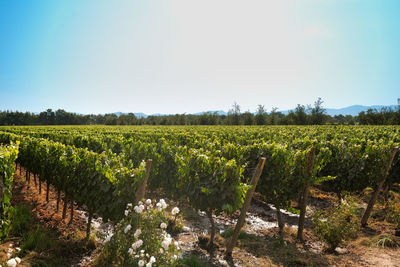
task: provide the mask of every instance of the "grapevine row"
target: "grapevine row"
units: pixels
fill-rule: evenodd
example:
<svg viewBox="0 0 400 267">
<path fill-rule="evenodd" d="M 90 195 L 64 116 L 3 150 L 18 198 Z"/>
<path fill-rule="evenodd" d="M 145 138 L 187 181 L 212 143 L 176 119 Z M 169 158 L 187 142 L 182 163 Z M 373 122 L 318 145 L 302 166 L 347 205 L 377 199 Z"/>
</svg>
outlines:
<svg viewBox="0 0 400 267">
<path fill-rule="evenodd" d="M 49 139 L 63 143 L 66 147 L 77 146 L 89 153 L 99 155 L 116 153 L 115 157 L 138 164 L 144 159 L 153 158 L 153 167 L 149 182 L 152 189 L 161 188 L 172 198 L 188 201 L 192 207 L 205 211 L 212 218 L 209 214 L 225 212 L 231 213 L 239 209 L 246 193 L 248 180 L 260 157 L 266 157 L 266 163 L 256 190 L 269 202 L 276 207 L 279 226 L 283 227 L 279 212 L 281 208 L 287 208 L 292 201 L 298 201 L 300 210 L 300 227 L 304 216 L 309 187 L 319 185 L 326 190 L 335 192 L 340 198 L 343 191 L 359 192 L 368 187 L 378 188 L 382 181 L 388 186 L 399 181 L 399 157 L 396 153 L 388 169 L 388 163 L 393 155 L 392 150 L 400 141 L 398 127 L 241 127 L 129 127 L 125 128 L 101 127 L 38 127 L 13 127 L 5 130 L 26 136 Z M 79 188 L 79 183 L 74 186 Z M 85 148 L 94 151 L 89 152 Z"/>
</svg>

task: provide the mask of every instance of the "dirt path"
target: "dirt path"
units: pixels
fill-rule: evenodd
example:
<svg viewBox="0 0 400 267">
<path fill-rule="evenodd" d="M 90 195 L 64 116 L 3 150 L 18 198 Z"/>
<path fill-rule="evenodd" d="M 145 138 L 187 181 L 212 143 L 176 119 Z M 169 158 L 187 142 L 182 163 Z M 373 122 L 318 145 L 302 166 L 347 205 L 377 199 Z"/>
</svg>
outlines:
<svg viewBox="0 0 400 267">
<path fill-rule="evenodd" d="M 311 230 L 311 223 L 306 224 L 305 236 L 306 244 L 301 244 L 296 241 L 298 215 L 282 210 L 284 222 L 286 226 L 283 240 L 279 239 L 275 210 L 271 205 L 258 201 L 253 201 L 246 218 L 246 226 L 242 229 L 245 233 L 234 250 L 232 261 L 225 261 L 224 256 L 226 239 L 218 235 L 216 239 L 217 247 L 210 260 L 209 254 L 201 244 L 207 242 L 206 238 L 210 224 L 205 214 L 201 212 L 186 211 L 184 222 L 187 228 L 186 232 L 180 234 L 179 239 L 185 243 L 184 248 L 188 253 L 196 254 L 214 266 L 381 266 L 400 266 L 400 249 L 374 247 L 372 240 L 374 236 L 361 231 L 358 238 L 352 241 L 345 247 L 339 250 L 338 254 L 325 253 L 325 245 L 315 237 Z M 228 217 L 220 216 L 214 216 L 218 232 L 222 235 L 226 231 L 235 226 L 237 216 Z M 311 202 L 310 209 L 315 209 L 314 204 L 327 206 L 326 201 L 321 202 L 314 198 Z M 368 245 L 363 241 L 367 240 Z"/>
<path fill-rule="evenodd" d="M 189 207 L 182 207 L 184 231 L 177 236 L 178 240 L 182 241 L 184 253 L 195 255 L 210 263 L 211 266 L 383 266 L 400 266 L 400 249 L 380 248 L 363 244 L 362 240 L 371 241 L 372 235 L 361 233 L 358 239 L 350 242 L 338 255 L 324 253 L 324 244 L 315 237 L 310 229 L 311 224 L 309 222 L 305 231 L 305 244 L 296 243 L 297 219 L 298 215 L 282 210 L 286 225 L 284 238 L 280 239 L 278 235 L 275 210 L 272 206 L 261 201 L 254 201 L 251 206 L 246 219 L 246 225 L 243 229 L 244 233 L 234 250 L 232 260 L 228 261 L 224 259 L 225 244 L 229 237 L 223 237 L 225 232 L 234 227 L 238 216 L 213 216 L 217 227 L 216 248 L 211 255 L 205 248 L 209 226 L 209 221 L 204 213 L 194 211 Z M 49 237 L 56 243 L 56 248 L 40 251 L 31 251 L 23 257 L 20 266 L 31 266 L 39 262 L 44 262 L 52 266 L 89 266 L 92 259 L 91 255 L 95 248 L 95 241 L 88 246 L 88 243 L 83 241 L 85 235 L 87 219 L 86 212 L 74 205 L 74 217 L 70 225 L 70 206 L 66 218 L 62 220 L 62 212 L 63 202 L 60 203 L 60 210 L 56 212 L 57 192 L 50 186 L 49 202 L 46 201 L 46 184 L 42 183 L 42 193 L 39 195 L 39 184 L 35 186 L 31 175 L 29 189 L 25 179 L 25 169 L 20 175 L 18 167 L 15 177 L 12 202 L 13 206 L 20 205 L 25 205 L 31 208 L 35 223 L 32 227 L 43 227 L 49 231 Z M 3 261 L 10 247 L 19 247 L 23 244 L 22 237 L 12 237 L 0 247 L 0 257 Z M 311 210 L 317 206 L 327 204 L 317 198 L 312 198 L 310 205 Z M 57 259 L 56 264 L 51 265 L 52 260 Z M 96 220 L 95 225 L 101 225 Z"/>
<path fill-rule="evenodd" d="M 84 213 L 84 211 L 80 211 L 76 205 L 74 205 L 74 214 L 73 219 L 70 223 L 71 215 L 70 203 L 68 203 L 68 210 L 66 218 L 62 219 L 63 202 L 61 200 L 58 213 L 56 208 L 57 198 L 57 191 L 50 185 L 49 198 L 49 202 L 46 201 L 46 184 L 42 182 L 42 191 L 39 195 L 39 183 L 35 186 L 33 174 L 30 177 L 29 187 L 25 175 L 25 171 L 22 167 L 22 172 L 17 168 L 14 178 L 14 182 L 12 202 L 12 206 L 28 206 L 31 210 L 34 224 L 31 227 L 31 231 L 38 229 L 42 229 L 46 237 L 46 242 L 48 241 L 50 245 L 50 249 L 41 249 L 38 251 L 33 250 L 28 252 L 22 259 L 20 266 L 30 266 L 36 264 L 49 262 L 47 263 L 51 265 L 52 260 L 56 261 L 58 266 L 73 266 L 94 249 L 88 242 L 84 241 L 87 219 L 78 215 Z M 1 246 L 10 246 L 10 244 L 15 247 L 23 245 L 23 237 L 14 237 L 10 236 L 9 241 Z"/>
</svg>

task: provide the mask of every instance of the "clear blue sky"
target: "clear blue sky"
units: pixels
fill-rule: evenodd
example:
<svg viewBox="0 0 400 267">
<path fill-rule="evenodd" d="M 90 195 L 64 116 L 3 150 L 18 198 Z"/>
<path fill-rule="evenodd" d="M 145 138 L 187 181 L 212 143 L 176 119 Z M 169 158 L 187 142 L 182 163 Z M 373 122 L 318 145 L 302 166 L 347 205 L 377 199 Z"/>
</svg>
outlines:
<svg viewBox="0 0 400 267">
<path fill-rule="evenodd" d="M 210 110 L 228 110 L 235 100 L 245 110 L 255 111 L 258 104 L 263 104 L 269 111 L 273 106 L 282 109 L 294 108 L 296 104 L 311 104 L 319 97 L 323 98 L 325 107 L 336 108 L 355 104 L 372 105 L 393 105 L 400 96 L 400 0 L 315 0 L 289 1 L 245 0 L 203 0 L 199 1 L 179 0 L 140 1 L 78 0 L 37 1 L 31 0 L 0 0 L 0 110 L 41 111 L 50 108 L 82 113 L 130 112 L 161 113 L 189 113 Z"/>
</svg>

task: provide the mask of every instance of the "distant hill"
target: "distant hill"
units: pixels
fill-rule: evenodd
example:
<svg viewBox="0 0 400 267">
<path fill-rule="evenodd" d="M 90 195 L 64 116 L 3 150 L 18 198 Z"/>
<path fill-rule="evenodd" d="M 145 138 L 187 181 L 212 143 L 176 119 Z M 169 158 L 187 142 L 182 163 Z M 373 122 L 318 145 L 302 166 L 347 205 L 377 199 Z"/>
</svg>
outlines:
<svg viewBox="0 0 400 267">
<path fill-rule="evenodd" d="M 367 111 L 369 109 L 375 109 L 379 110 L 384 107 L 393 109 L 397 109 L 396 105 L 387 106 L 381 105 L 363 106 L 365 105 L 353 105 L 348 107 L 333 109 L 335 108 L 325 108 L 326 114 L 333 116 L 342 114 L 343 115 L 350 115 L 355 116 L 359 114 L 359 113 L 363 111 Z M 146 118 L 149 116 L 157 116 L 174 115 L 172 114 L 162 114 L 158 113 L 154 114 L 136 113 L 134 113 L 135 116 L 139 118 Z M 217 113 L 217 115 L 227 115 L 227 112 L 226 112 L 222 110 L 217 110 L 215 111 L 207 111 L 195 113 L 191 114 L 194 115 L 201 115 L 205 113 Z M 295 110 L 293 109 L 289 110 L 284 110 L 278 111 L 286 115 L 287 114 L 292 110 Z M 115 112 L 116 115 L 119 116 L 123 114 L 127 114 L 129 113 Z"/>
<path fill-rule="evenodd" d="M 149 116 L 159 116 L 174 115 L 172 114 L 163 114 L 157 113 L 153 114 L 137 113 L 132 113 L 138 118 L 146 118 Z M 194 115 L 201 115 L 205 113 L 212 113 L 216 112 L 218 116 L 219 115 L 226 115 L 228 114 L 224 111 L 220 110 L 216 111 L 207 111 L 195 113 L 191 114 Z M 127 115 L 128 113 L 117 112 L 113 113 L 119 117 L 121 115 Z"/>
<path fill-rule="evenodd" d="M 192 115 L 201 115 L 205 113 L 217 113 L 217 115 L 227 115 L 227 112 L 220 110 L 216 111 L 208 111 L 195 113 Z"/>
<path fill-rule="evenodd" d="M 385 107 L 393 109 L 395 109 L 398 107 L 394 105 L 390 106 L 375 105 L 371 106 L 354 105 L 348 107 L 337 109 L 326 109 L 327 114 L 333 116 L 341 114 L 344 115 L 350 115 L 354 116 L 359 114 L 359 113 L 363 111 L 367 111 L 369 109 L 375 109 L 379 110 Z"/>
<path fill-rule="evenodd" d="M 363 111 L 367 111 L 369 109 L 375 109 L 379 110 L 384 107 L 391 108 L 391 109 L 395 109 L 398 107 L 395 105 L 390 106 L 376 105 L 369 106 L 357 105 L 353 105 L 347 107 L 335 109 L 333 108 L 326 108 L 326 114 L 333 116 L 342 114 L 343 115 L 350 115 L 355 116 L 359 114 L 359 113 Z M 284 114 L 288 114 L 290 110 L 285 110 L 283 111 L 279 111 Z"/>
<path fill-rule="evenodd" d="M 144 118 L 148 117 L 148 115 L 144 113 L 132 113 L 136 116 L 134 117 L 140 118 Z M 129 113 L 118 112 L 114 112 L 114 114 L 118 116 L 118 117 L 122 115 L 126 115 Z"/>
</svg>

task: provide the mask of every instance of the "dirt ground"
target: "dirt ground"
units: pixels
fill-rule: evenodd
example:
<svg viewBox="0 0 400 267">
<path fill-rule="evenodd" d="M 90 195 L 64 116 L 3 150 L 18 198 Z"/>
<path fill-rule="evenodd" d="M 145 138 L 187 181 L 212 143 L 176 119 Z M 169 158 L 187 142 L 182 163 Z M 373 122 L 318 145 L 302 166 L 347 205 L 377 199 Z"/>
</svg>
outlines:
<svg viewBox="0 0 400 267">
<path fill-rule="evenodd" d="M 217 227 L 216 248 L 211 253 L 204 248 L 208 237 L 209 221 L 204 213 L 195 211 L 181 203 L 175 203 L 181 208 L 183 217 L 184 231 L 176 236 L 177 240 L 183 241 L 183 247 L 184 254 L 196 255 L 212 266 L 400 266 L 400 248 L 382 248 L 376 246 L 375 238 L 381 234 L 393 231 L 390 225 L 379 221 L 372 221 L 367 229 L 362 230 L 356 239 L 351 241 L 345 246 L 339 248 L 335 254 L 325 252 L 326 245 L 317 239 L 310 229 L 311 221 L 306 221 L 305 240 L 304 244 L 296 242 L 296 236 L 298 215 L 282 210 L 285 227 L 283 239 L 279 238 L 274 207 L 257 199 L 257 197 L 252 203 L 245 222 L 244 233 L 233 252 L 232 259 L 224 259 L 225 245 L 228 239 L 223 237 L 225 231 L 234 228 L 238 214 L 229 217 L 225 216 L 214 216 Z M 50 186 L 49 202 L 46 202 L 46 185 L 42 182 L 42 193 L 39 195 L 39 184 L 35 186 L 31 175 L 29 188 L 25 178 L 25 171 L 20 175 L 18 168 L 15 175 L 12 205 L 25 205 L 31 208 L 34 219 L 33 228 L 39 226 L 43 227 L 49 231 L 49 236 L 56 242 L 57 248 L 39 252 L 31 251 L 23 257 L 20 266 L 41 266 L 39 262 L 47 262 L 49 266 L 89 266 L 98 253 L 95 248 L 101 241 L 94 239 L 92 243 L 84 241 L 87 221 L 87 215 L 84 209 L 74 206 L 74 217 L 70 225 L 70 207 L 68 206 L 67 218 L 62 219 L 62 200 L 58 213 L 56 209 L 57 192 Z M 308 208 L 311 212 L 317 208 L 324 208 L 336 201 L 335 197 L 317 190 L 312 190 Z M 11 249 L 16 256 L 16 248 L 23 246 L 23 237 L 11 236 L 0 247 L 0 261 L 5 262 Z M 97 228 L 101 227 L 101 219 L 97 224 Z"/>
<path fill-rule="evenodd" d="M 50 185 L 49 198 L 49 202 L 46 201 L 46 184 L 42 182 L 42 191 L 39 195 L 39 183 L 35 186 L 33 174 L 30 178 L 29 188 L 26 180 L 25 171 L 23 168 L 21 175 L 18 168 L 14 177 L 14 181 L 13 196 L 11 201 L 13 206 L 27 206 L 31 209 L 33 217 L 33 223 L 30 229 L 33 231 L 38 228 L 43 229 L 46 235 L 49 240 L 50 248 L 39 252 L 31 251 L 24 256 L 21 262 L 18 266 L 46 266 L 55 266 L 59 265 L 66 266 L 74 266 L 85 256 L 89 254 L 94 248 L 84 241 L 87 220 L 81 216 L 77 206 L 74 204 L 74 216 L 72 222 L 70 223 L 71 214 L 70 203 L 68 203 L 67 217 L 63 220 L 62 217 L 63 201 L 60 202 L 58 213 L 56 207 L 57 197 L 57 193 Z M 10 236 L 0 247 L 0 260 L 3 262 L 7 261 L 7 253 L 10 247 L 17 248 L 22 246 L 24 241 L 22 236 Z"/>
</svg>

